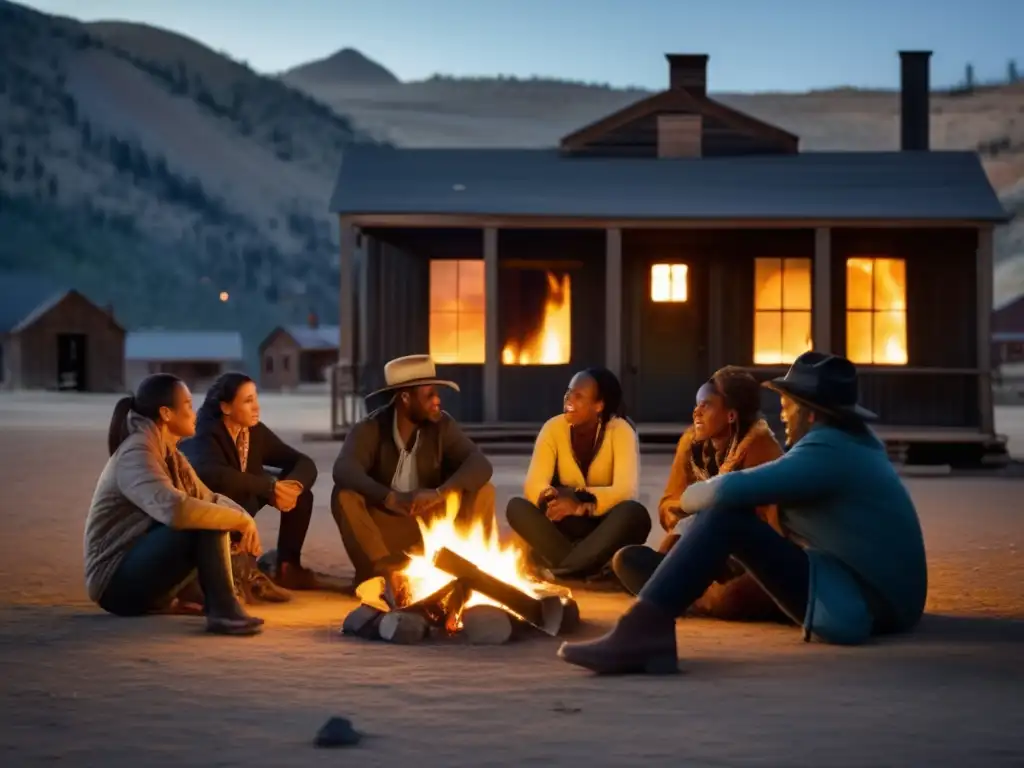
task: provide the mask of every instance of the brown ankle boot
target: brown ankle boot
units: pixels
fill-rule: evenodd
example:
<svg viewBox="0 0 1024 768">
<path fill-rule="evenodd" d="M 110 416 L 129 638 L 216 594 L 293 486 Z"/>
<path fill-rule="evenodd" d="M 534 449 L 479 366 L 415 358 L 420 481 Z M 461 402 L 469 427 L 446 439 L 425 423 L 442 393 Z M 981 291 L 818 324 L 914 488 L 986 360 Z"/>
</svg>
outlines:
<svg viewBox="0 0 1024 768">
<path fill-rule="evenodd" d="M 558 652 L 559 657 L 572 664 L 586 668 L 600 674 L 670 674 L 678 672 L 678 665 L 674 618 L 652 604 L 638 599 L 618 621 L 609 633 L 593 641 L 563 644 Z"/>
</svg>

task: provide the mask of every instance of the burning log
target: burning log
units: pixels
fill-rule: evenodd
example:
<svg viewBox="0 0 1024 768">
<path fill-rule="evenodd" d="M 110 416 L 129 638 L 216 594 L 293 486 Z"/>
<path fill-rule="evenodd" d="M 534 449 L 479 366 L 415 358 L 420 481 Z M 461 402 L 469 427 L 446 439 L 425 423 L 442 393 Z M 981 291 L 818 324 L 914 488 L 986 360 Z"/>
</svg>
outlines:
<svg viewBox="0 0 1024 768">
<path fill-rule="evenodd" d="M 551 595 L 538 598 L 528 594 L 488 574 L 469 561 L 447 548 L 442 547 L 436 553 L 433 563 L 435 567 L 453 576 L 470 589 L 478 592 L 503 606 L 530 624 L 553 636 L 569 631 L 578 624 L 579 616 L 578 605 L 570 598 Z"/>
<path fill-rule="evenodd" d="M 462 614 L 461 618 L 463 631 L 471 644 L 502 644 L 507 642 L 513 637 L 515 619 L 505 610 L 497 606 L 482 604 L 469 607 Z"/>
</svg>

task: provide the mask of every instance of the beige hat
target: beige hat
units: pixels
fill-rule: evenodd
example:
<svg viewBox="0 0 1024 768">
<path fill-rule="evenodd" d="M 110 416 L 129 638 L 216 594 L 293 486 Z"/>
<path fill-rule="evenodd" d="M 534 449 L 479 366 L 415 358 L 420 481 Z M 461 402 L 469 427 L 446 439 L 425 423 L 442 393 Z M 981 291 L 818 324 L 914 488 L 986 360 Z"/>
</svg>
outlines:
<svg viewBox="0 0 1024 768">
<path fill-rule="evenodd" d="M 430 385 L 442 385 L 459 392 L 459 387 L 455 382 L 437 378 L 435 363 L 429 355 L 421 354 L 405 356 L 391 360 L 384 367 L 385 386 L 367 395 L 366 400 L 383 393 L 403 388 Z"/>
</svg>

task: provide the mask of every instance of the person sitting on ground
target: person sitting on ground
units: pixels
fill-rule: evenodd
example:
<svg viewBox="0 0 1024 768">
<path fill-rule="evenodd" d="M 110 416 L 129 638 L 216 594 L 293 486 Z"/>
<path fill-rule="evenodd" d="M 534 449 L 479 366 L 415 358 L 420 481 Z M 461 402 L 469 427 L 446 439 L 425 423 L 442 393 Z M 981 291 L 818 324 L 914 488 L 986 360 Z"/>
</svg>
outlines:
<svg viewBox="0 0 1024 768">
<path fill-rule="evenodd" d="M 383 393 L 393 393 L 390 401 L 355 424 L 345 439 L 333 468 L 332 511 L 355 571 L 356 585 L 377 575 L 389 579 L 408 562 L 407 554 L 418 550 L 423 544 L 418 519 L 426 520 L 445 513 L 447 496 L 453 492 L 460 496 L 460 508 L 456 520 L 461 526 L 479 522 L 489 532 L 495 529 L 495 487 L 489 482 L 493 471 L 491 463 L 442 407 L 437 387 L 444 386 L 459 391 L 457 384 L 437 378 L 434 361 L 427 355 L 411 355 L 387 362 L 384 371 L 386 386 L 366 397 L 367 401 Z"/>
<path fill-rule="evenodd" d="M 301 552 L 311 520 L 313 505 L 312 487 L 317 477 L 317 467 L 310 457 L 288 445 L 260 420 L 260 409 L 256 384 L 243 372 L 226 372 L 212 384 L 199 410 L 195 437 L 182 441 L 181 448 L 207 487 L 236 501 L 253 517 L 265 506 L 272 506 L 281 512 L 276 553 L 267 552 L 260 562 L 274 583 L 250 565 L 235 577 L 249 576 L 245 592 L 258 600 L 281 602 L 291 598 L 285 590 L 306 590 L 318 587 L 314 573 L 301 565 Z M 279 478 L 269 474 L 264 467 L 279 470 Z"/>
<path fill-rule="evenodd" d="M 693 521 L 610 632 L 596 641 L 562 645 L 558 655 L 567 662 L 602 673 L 677 672 L 675 619 L 706 590 L 732 556 L 758 581 L 793 622 L 803 627 L 804 639 L 846 644 L 864 643 L 874 634 L 909 631 L 920 621 L 927 592 L 927 567 L 921 527 L 912 499 L 888 458 L 885 447 L 865 422 L 877 417 L 857 403 L 857 368 L 846 358 L 810 351 L 798 357 L 784 377 L 766 383 L 780 393 L 789 451 L 779 459 L 759 467 L 728 473 L 691 485 L 682 495 L 683 512 L 694 514 Z M 785 537 L 753 512 L 754 507 L 777 503 Z"/>
<path fill-rule="evenodd" d="M 718 370 L 697 392 L 692 424 L 679 440 L 665 489 L 659 505 L 659 518 L 666 535 L 657 551 L 642 545 L 627 546 L 615 554 L 612 563 L 616 576 L 627 590 L 636 596 L 679 537 L 676 527 L 686 518 L 680 507 L 681 495 L 691 484 L 733 471 L 755 467 L 779 458 L 784 452 L 760 412 L 760 384 L 750 373 L 739 367 L 729 366 Z M 733 564 L 690 608 L 688 614 L 731 620 L 781 620 L 784 616 L 766 592 L 737 564 Z M 783 536 L 775 505 L 757 507 L 756 515 Z"/>
<path fill-rule="evenodd" d="M 259 554 L 259 537 L 254 519 L 235 502 L 206 488 L 177 447 L 179 440 L 195 433 L 195 415 L 189 390 L 179 378 L 161 372 L 143 379 L 133 396 L 122 398 L 115 406 L 108 433 L 109 459 L 99 478 L 85 525 L 85 580 L 89 598 L 109 613 L 121 616 L 134 616 L 166 610 L 197 573 L 209 632 L 250 635 L 260 631 L 263 620 L 248 614 L 237 600 L 230 563 L 229 531 L 241 532 L 241 546 L 250 553 Z"/>
<path fill-rule="evenodd" d="M 645 543 L 651 529 L 651 517 L 638 500 L 639 451 L 635 428 L 623 415 L 620 381 L 608 369 L 594 367 L 574 374 L 563 400 L 563 413 L 548 420 L 538 434 L 524 484 L 524 497 L 514 497 L 508 503 L 506 513 L 509 525 L 530 548 L 530 557 L 556 577 L 593 577 L 600 574 L 616 551 L 625 546 Z"/>
</svg>

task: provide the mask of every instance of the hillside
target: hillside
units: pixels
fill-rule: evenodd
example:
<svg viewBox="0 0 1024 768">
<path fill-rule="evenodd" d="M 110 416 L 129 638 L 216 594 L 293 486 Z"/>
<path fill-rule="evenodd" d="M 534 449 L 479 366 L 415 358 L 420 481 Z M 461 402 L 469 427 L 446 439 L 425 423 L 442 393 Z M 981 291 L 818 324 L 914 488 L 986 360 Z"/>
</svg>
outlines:
<svg viewBox="0 0 1024 768">
<path fill-rule="evenodd" d="M 362 85 L 377 86 L 399 84 L 399 80 L 391 71 L 353 48 L 344 48 L 325 58 L 313 61 L 290 69 L 282 75 L 282 79 L 292 78 L 307 83 L 332 83 L 343 82 Z"/>
<path fill-rule="evenodd" d="M 49 16 L 0 0 L 0 186 L 0 268 L 32 268 L 77 285 L 99 301 L 112 302 L 119 319 L 128 326 L 242 328 L 250 348 L 270 326 L 286 319 L 300 320 L 312 309 L 327 317 L 337 312 L 337 227 L 325 208 L 344 146 L 369 138 L 331 110 L 276 79 L 265 77 L 186 38 L 138 25 L 88 24 Z M 220 291 L 229 291 L 229 302 L 218 301 Z"/>
</svg>

